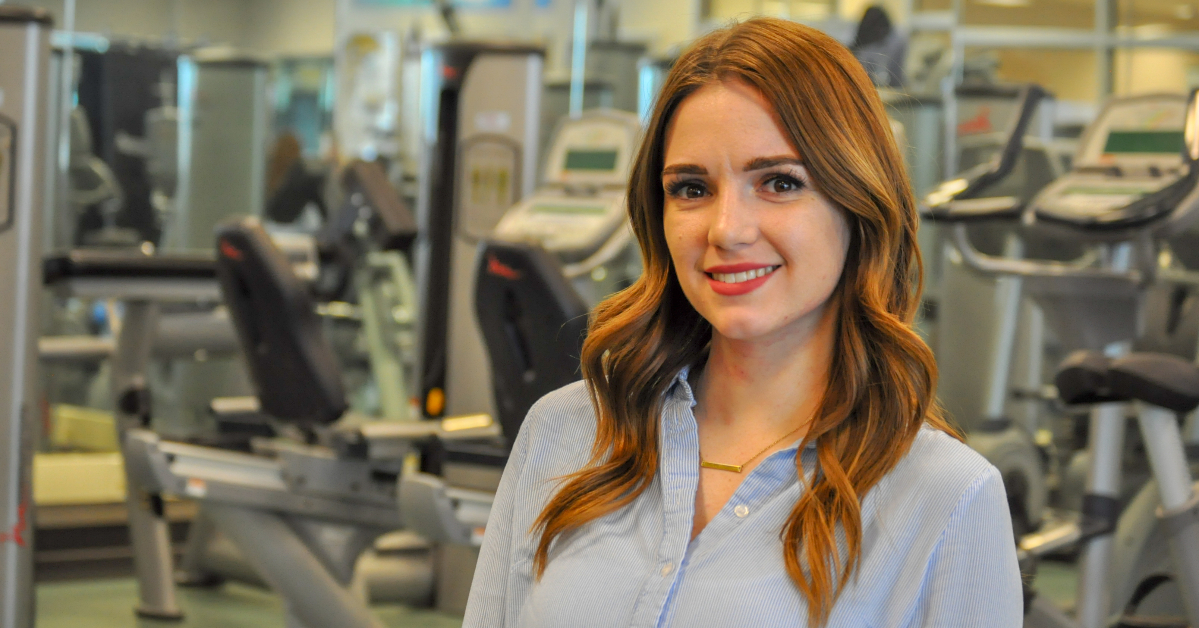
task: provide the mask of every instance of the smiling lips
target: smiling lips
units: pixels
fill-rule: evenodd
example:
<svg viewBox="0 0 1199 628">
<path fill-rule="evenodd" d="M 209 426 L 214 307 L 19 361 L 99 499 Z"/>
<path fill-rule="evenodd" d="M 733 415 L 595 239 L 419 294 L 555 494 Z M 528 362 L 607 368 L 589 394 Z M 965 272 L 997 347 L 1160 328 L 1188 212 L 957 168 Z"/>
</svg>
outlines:
<svg viewBox="0 0 1199 628">
<path fill-rule="evenodd" d="M 763 265 L 751 263 L 742 264 L 714 266 L 703 270 L 711 287 L 717 294 L 725 296 L 734 296 L 746 294 L 763 285 L 780 265 Z"/>
</svg>

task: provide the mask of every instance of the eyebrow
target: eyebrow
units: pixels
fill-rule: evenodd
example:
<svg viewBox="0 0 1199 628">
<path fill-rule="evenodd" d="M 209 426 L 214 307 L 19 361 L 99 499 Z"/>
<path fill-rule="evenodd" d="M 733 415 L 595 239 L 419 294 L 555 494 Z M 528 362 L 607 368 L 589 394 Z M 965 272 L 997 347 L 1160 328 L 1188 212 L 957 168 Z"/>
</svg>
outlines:
<svg viewBox="0 0 1199 628">
<path fill-rule="evenodd" d="M 743 168 L 743 172 L 748 172 L 765 169 L 781 165 L 803 165 L 802 160 L 788 156 L 772 156 L 770 157 L 761 157 L 750 160 Z M 702 166 L 694 164 L 674 164 L 663 168 L 662 176 L 681 174 L 706 175 L 708 171 Z"/>
</svg>

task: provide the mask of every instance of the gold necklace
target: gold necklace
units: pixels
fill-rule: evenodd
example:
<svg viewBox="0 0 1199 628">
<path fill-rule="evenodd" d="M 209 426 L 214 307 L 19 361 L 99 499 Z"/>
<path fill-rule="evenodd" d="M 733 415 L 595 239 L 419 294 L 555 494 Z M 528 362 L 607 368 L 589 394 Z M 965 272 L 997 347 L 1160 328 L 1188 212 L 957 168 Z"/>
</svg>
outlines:
<svg viewBox="0 0 1199 628">
<path fill-rule="evenodd" d="M 752 461 L 765 452 L 804 427 L 805 423 L 794 429 L 762 449 L 741 464 L 737 465 L 712 462 L 703 459 L 702 452 L 700 455 L 700 466 L 704 468 L 739 473 L 741 473 L 745 465 Z"/>
</svg>

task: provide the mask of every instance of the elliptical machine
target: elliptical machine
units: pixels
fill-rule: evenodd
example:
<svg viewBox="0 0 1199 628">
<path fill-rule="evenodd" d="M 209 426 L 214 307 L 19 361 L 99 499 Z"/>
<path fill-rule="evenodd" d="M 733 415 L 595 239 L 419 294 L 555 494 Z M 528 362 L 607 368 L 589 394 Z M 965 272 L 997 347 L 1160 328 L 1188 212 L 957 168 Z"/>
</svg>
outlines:
<svg viewBox="0 0 1199 628">
<path fill-rule="evenodd" d="M 1056 378 L 1061 398 L 1068 403 L 1090 403 L 1090 465 L 1081 518 L 1022 538 L 1019 545 L 1027 565 L 1043 555 L 1077 544 L 1083 546 L 1076 619 L 1068 617 L 1041 598 L 1030 594 L 1025 626 L 1199 626 L 1199 507 L 1177 418 L 1199 404 L 1199 377 L 1183 360 L 1129 353 L 1143 317 L 1146 290 L 1153 283 L 1199 284 L 1196 274 L 1164 265 L 1167 238 L 1193 227 L 1199 215 L 1199 91 L 1187 99 L 1172 95 L 1152 95 L 1110 100 L 1083 136 L 1071 172 L 1044 189 L 1027 205 L 1014 198 L 990 197 L 962 203 L 951 197 L 933 199 L 928 217 L 952 224 L 954 245 L 967 266 L 988 275 L 1022 277 L 1024 290 L 1040 304 L 1048 323 L 1066 344 L 1107 354 L 1086 353 L 1073 356 Z M 1020 225 L 1026 235 L 1051 234 L 1068 237 L 1087 245 L 1088 251 L 1072 262 L 1004 258 L 980 253 L 969 237 L 967 225 L 978 220 Z M 1119 498 L 1126 412 L 1130 401 L 1135 409 L 1154 476 L 1121 512 Z"/>
</svg>

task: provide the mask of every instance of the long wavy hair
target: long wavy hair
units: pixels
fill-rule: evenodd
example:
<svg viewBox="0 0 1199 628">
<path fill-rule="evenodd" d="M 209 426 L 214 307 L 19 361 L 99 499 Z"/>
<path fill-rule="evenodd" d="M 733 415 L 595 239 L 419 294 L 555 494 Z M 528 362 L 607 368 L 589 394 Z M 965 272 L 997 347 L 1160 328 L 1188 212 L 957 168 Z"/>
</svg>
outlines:
<svg viewBox="0 0 1199 628">
<path fill-rule="evenodd" d="M 905 454 L 924 423 L 961 437 L 942 417 L 935 400 L 936 368 L 932 352 L 911 327 L 922 285 L 915 202 L 883 106 L 867 74 L 846 48 L 819 31 L 791 22 L 762 17 L 705 35 L 681 56 L 665 81 L 631 174 L 627 200 L 631 224 L 643 253 L 644 273 L 631 287 L 608 298 L 594 310 L 582 355 L 582 369 L 599 421 L 589 464 L 566 478 L 534 524 L 533 533 L 541 533 L 533 564 L 538 578 L 544 573 L 553 539 L 629 504 L 648 487 L 658 470 L 660 450 L 660 414 L 666 391 L 682 368 L 705 361 L 713 329 L 685 298 L 670 260 L 663 224 L 664 193 L 661 180 L 667 128 L 681 102 L 700 87 L 722 81 L 740 81 L 753 87 L 771 104 L 783 133 L 801 156 L 817 190 L 847 217 L 851 241 L 840 282 L 830 298 L 838 309 L 833 356 L 822 401 L 799 450 L 816 442 L 816 472 L 806 476 L 798 452 L 794 462 L 806 487 L 780 533 L 787 572 L 808 603 L 810 624 L 825 625 L 837 596 L 861 560 L 861 499 Z M 849 552 L 842 556 L 836 545 L 840 531 Z"/>
</svg>

